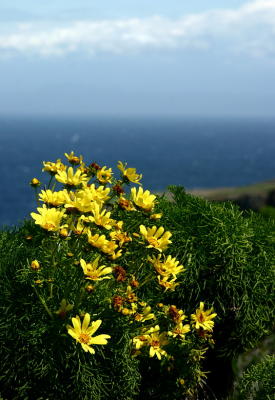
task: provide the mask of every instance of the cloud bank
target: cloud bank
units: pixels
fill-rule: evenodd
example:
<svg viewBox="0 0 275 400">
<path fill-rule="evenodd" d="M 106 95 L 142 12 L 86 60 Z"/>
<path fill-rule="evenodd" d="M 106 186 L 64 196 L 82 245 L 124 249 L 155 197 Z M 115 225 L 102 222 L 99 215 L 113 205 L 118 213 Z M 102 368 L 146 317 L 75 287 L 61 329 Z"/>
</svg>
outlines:
<svg viewBox="0 0 275 400">
<path fill-rule="evenodd" d="M 79 52 L 88 54 L 107 53 L 120 54 L 153 50 L 177 50 L 192 49 L 203 51 L 221 46 L 229 52 L 245 53 L 251 56 L 262 57 L 275 57 L 275 0 L 266 0 L 250 2 L 237 9 L 227 9 L 213 10 L 201 13 L 185 15 L 176 19 L 170 19 L 159 16 L 154 16 L 147 18 L 136 18 L 116 20 L 82 20 L 56 25 L 49 22 L 44 24 L 32 22 L 10 26 L 2 26 L 0 34 L 0 55 L 25 54 L 31 54 L 43 56 L 63 56 L 70 53 Z"/>
</svg>

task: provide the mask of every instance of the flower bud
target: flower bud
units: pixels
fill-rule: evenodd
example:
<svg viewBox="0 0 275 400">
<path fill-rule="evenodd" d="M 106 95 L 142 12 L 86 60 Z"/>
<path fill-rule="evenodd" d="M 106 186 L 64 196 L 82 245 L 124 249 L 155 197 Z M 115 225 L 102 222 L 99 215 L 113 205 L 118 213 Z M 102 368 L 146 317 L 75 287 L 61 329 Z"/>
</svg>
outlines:
<svg viewBox="0 0 275 400">
<path fill-rule="evenodd" d="M 86 292 L 90 293 L 94 290 L 94 286 L 92 284 L 88 284 L 85 288 Z"/>
<path fill-rule="evenodd" d="M 41 267 L 38 261 L 37 260 L 33 260 L 31 263 L 31 268 L 36 271 L 40 269 Z"/>
<path fill-rule="evenodd" d="M 67 237 L 69 234 L 67 229 L 66 228 L 62 228 L 59 232 L 60 236 L 65 237 Z"/>
<path fill-rule="evenodd" d="M 30 185 L 33 187 L 37 187 L 41 185 L 41 183 L 37 178 L 33 178 L 30 182 Z"/>
</svg>

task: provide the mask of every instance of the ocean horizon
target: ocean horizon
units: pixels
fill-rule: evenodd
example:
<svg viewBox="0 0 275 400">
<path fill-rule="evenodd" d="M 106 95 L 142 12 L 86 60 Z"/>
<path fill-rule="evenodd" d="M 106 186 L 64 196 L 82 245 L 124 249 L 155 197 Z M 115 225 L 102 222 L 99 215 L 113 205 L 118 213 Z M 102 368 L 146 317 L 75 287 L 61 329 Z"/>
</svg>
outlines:
<svg viewBox="0 0 275 400">
<path fill-rule="evenodd" d="M 168 185 L 181 185 L 188 189 L 243 186 L 275 178 L 275 118 L 237 118 L 155 117 L 30 117 L 0 116 L 0 170 L 1 174 L 0 211 L 0 226 L 12 226 L 29 217 L 30 212 L 36 209 L 33 190 L 28 184 L 33 177 L 40 178 L 45 185 L 49 180 L 47 174 L 42 174 L 42 161 L 54 161 L 58 158 L 64 158 L 64 153 L 72 150 L 77 154 L 82 154 L 87 163 L 96 162 L 103 166 L 112 167 L 115 172 L 118 159 L 128 163 L 128 167 L 135 167 L 143 176 L 142 183 L 144 188 L 154 192 L 164 191 Z"/>
</svg>

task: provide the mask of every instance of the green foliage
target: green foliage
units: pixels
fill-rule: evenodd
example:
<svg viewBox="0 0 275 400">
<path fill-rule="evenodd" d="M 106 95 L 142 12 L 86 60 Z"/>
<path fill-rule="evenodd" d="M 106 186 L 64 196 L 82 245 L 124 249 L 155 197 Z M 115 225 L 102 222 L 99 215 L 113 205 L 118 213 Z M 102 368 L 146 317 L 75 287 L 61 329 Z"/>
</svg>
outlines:
<svg viewBox="0 0 275 400">
<path fill-rule="evenodd" d="M 271 206 L 266 206 L 260 209 L 260 213 L 264 216 L 268 218 L 271 218 L 275 219 L 275 207 Z"/>
<path fill-rule="evenodd" d="M 202 360 L 208 347 L 213 345 L 212 336 L 215 314 L 202 303 L 186 304 L 185 312 L 169 302 L 169 292 L 177 286 L 178 275 L 183 275 L 183 268 L 176 259 L 177 253 L 171 252 L 167 258 L 162 255 L 170 243 L 171 233 L 163 228 L 158 215 L 153 214 L 157 209 L 154 195 L 135 188 L 131 190 L 131 199 L 119 195 L 123 185 L 138 181 L 140 176 L 120 163 L 121 179 L 115 180 L 110 169 L 102 168 L 94 164 L 86 167 L 79 158 L 71 155 L 74 166 L 68 168 L 59 160 L 55 163 L 44 163 L 45 170 L 50 172 L 51 178 L 48 188 L 36 194 L 38 200 L 44 203 L 32 216 L 34 221 L 27 221 L 17 230 L 2 233 L 0 243 L 0 332 L 1 348 L 0 383 L 3 396 L 9 399 L 102 399 L 131 400 L 138 397 L 168 399 L 173 391 L 175 399 L 184 395 L 194 397 L 204 386 L 206 376 L 202 369 Z M 40 182 L 34 178 L 30 184 L 37 189 Z"/>
<path fill-rule="evenodd" d="M 174 203 L 162 196 L 159 206 L 163 212 L 164 216 L 162 223 L 173 231 L 173 241 L 171 248 L 183 262 L 186 268 L 184 279 L 174 293 L 171 300 L 179 305 L 188 303 L 195 304 L 200 298 L 208 304 L 213 304 L 219 317 L 218 326 L 214 334 L 216 341 L 215 349 L 223 356 L 231 358 L 247 349 L 255 347 L 262 337 L 271 332 L 273 322 L 274 308 L 274 238 L 275 225 L 274 221 L 267 221 L 259 215 L 252 212 L 245 217 L 238 207 L 230 203 L 211 203 L 203 199 L 186 194 L 182 188 L 176 187 L 170 187 L 174 197 Z"/>
<path fill-rule="evenodd" d="M 275 221 L 268 221 L 254 213 L 244 216 L 237 207 L 229 203 L 212 203 L 186 194 L 182 188 L 171 187 L 172 200 L 163 195 L 155 201 L 143 196 L 144 205 L 136 199 L 134 211 L 124 210 L 114 189 L 129 184 L 129 179 L 123 175 L 120 180 L 112 181 L 112 191 L 106 207 L 114 220 L 112 229 L 115 233 L 114 222 L 123 220 L 123 230 L 133 239 L 122 246 L 122 254 L 117 258 L 117 253 L 95 246 L 92 239 L 89 244 L 86 238 L 96 234 L 109 237 L 110 229 L 91 220 L 83 222 L 77 203 L 71 204 L 80 184 L 71 190 L 65 216 L 60 223 L 35 216 L 36 226 L 33 221 L 26 221 L 17 230 L 0 232 L 0 338 L 1 344 L 0 385 L 4 399 L 60 399 L 99 400 L 170 399 L 187 399 L 208 398 L 205 384 L 208 376 L 205 370 L 210 371 L 208 383 L 216 393 L 213 382 L 218 378 L 219 359 L 231 363 L 232 358 L 244 350 L 255 346 L 272 328 L 274 309 L 274 235 Z M 148 241 L 140 230 L 142 224 L 148 229 L 155 226 L 173 232 L 167 253 L 184 265 L 185 271 L 175 272 L 166 278 L 147 257 L 157 256 L 165 249 L 155 248 L 154 239 Z M 105 346 L 95 346 L 95 354 L 85 353 L 80 340 L 70 337 L 67 326 L 72 324 L 72 317 L 79 315 L 82 319 L 87 312 L 93 320 L 103 320 L 97 334 L 107 334 L 112 337 Z M 111 279 L 84 279 L 90 276 L 81 268 L 80 260 L 92 263 L 100 255 L 100 264 L 112 268 Z M 196 327 L 192 320 L 200 302 L 204 302 L 212 321 L 212 305 L 217 315 L 212 338 L 212 328 Z M 162 345 L 149 346 L 149 337 L 156 324 L 165 335 L 164 353 L 149 357 L 149 351 L 162 351 Z M 176 320 L 181 313 L 189 330 L 186 336 L 173 336 L 173 329 L 179 326 Z M 143 321 L 138 320 L 143 316 L 144 301 L 153 317 Z M 85 170 L 94 178 L 98 166 L 94 164 Z M 129 175 L 133 182 L 141 178 L 130 168 Z M 65 301 L 74 308 L 61 311 L 61 302 Z M 60 168 L 61 163 L 47 163 L 47 168 Z M 49 209 L 60 210 L 65 204 L 54 206 L 47 203 Z M 153 212 L 162 214 L 161 220 L 155 219 Z M 124 271 L 121 276 L 117 272 L 119 267 Z M 85 207 L 91 203 L 84 197 Z M 62 223 L 67 225 L 62 233 Z M 219 377 L 221 385 L 225 386 L 223 380 Z M 85 217 L 92 215 L 85 211 Z M 79 232 L 78 223 L 83 227 Z"/>
<path fill-rule="evenodd" d="M 275 400 L 275 357 L 268 355 L 265 358 L 255 364 L 253 364 L 247 368 L 237 385 L 235 390 L 234 399 L 237 400 Z"/>
<path fill-rule="evenodd" d="M 113 348 L 97 349 L 96 354 L 92 356 L 88 353 L 84 353 L 80 346 L 74 344 L 64 328 L 64 321 L 57 316 L 51 319 L 41 303 L 37 299 L 37 290 L 43 298 L 43 291 L 49 290 L 49 286 L 44 283 L 40 288 L 33 285 L 32 278 L 35 273 L 24 267 L 39 254 L 39 259 L 46 260 L 49 249 L 53 244 L 52 240 L 31 223 L 27 222 L 17 231 L 9 232 L 2 232 L 0 236 L 1 250 L 1 276 L 0 311 L 1 315 L 0 334 L 2 346 L 0 350 L 1 364 L 1 374 L 0 378 L 3 397 L 9 399 L 92 399 L 96 400 L 110 398 L 125 400 L 132 399 L 137 392 L 140 379 L 138 368 L 138 361 L 132 358 L 129 348 L 130 344 L 129 327 L 121 317 L 115 319 L 109 316 L 118 326 L 112 330 L 119 336 L 113 338 Z M 59 269 L 63 258 L 64 266 L 68 267 L 70 258 L 65 256 L 68 244 L 64 241 L 56 250 L 55 255 Z M 68 288 L 65 284 L 64 292 L 60 294 L 56 286 L 53 290 L 53 298 L 48 301 L 49 309 L 55 300 L 58 309 L 56 298 L 62 299 Z M 74 276 L 75 286 L 70 288 L 69 299 L 74 298 L 78 290 L 76 277 Z M 93 299 L 95 304 L 89 306 L 86 310 L 96 307 L 97 299 Z M 34 240 L 24 239 L 32 233 Z M 74 273 L 77 275 L 80 269 L 75 267 Z M 109 327 L 105 326 L 102 329 L 103 333 Z M 61 278 L 61 274 L 56 276 L 57 280 Z M 85 307 L 85 301 L 80 306 Z M 108 316 L 104 319 L 108 322 Z"/>
</svg>

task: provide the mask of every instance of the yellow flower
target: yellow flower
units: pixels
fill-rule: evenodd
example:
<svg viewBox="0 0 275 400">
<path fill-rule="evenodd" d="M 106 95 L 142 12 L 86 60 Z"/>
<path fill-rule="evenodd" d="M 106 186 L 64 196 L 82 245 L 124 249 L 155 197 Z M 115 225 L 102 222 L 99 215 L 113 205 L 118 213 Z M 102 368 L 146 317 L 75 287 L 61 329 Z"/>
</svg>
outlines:
<svg viewBox="0 0 275 400">
<path fill-rule="evenodd" d="M 73 151 L 72 150 L 70 154 L 64 153 L 66 158 L 67 158 L 70 163 L 74 165 L 78 165 L 82 162 L 83 158 L 82 156 L 75 156 Z"/>
<path fill-rule="evenodd" d="M 142 177 L 142 174 L 137 174 L 135 168 L 126 168 L 126 164 L 127 165 L 125 162 L 125 166 L 120 160 L 117 165 L 118 169 L 122 172 L 123 176 L 124 177 L 129 181 L 135 183 L 140 184 L 139 180 L 140 181 Z"/>
<path fill-rule="evenodd" d="M 56 159 L 58 160 L 54 163 L 55 162 L 43 162 L 44 168 L 41 170 L 44 171 L 48 172 L 52 175 L 56 175 L 55 174 L 60 171 L 65 171 L 67 167 L 61 162 L 61 159 Z"/>
<path fill-rule="evenodd" d="M 170 231 L 164 232 L 164 228 L 162 227 L 156 228 L 158 227 L 154 226 L 151 228 L 146 229 L 144 225 L 140 225 L 140 233 L 142 234 L 149 244 L 146 248 L 154 248 L 160 251 L 161 252 L 165 250 L 168 246 L 168 244 L 172 242 L 169 240 L 172 235 Z"/>
<path fill-rule="evenodd" d="M 69 233 L 67 228 L 62 228 L 62 230 L 61 228 L 59 232 L 60 236 L 61 236 L 65 238 L 69 236 Z"/>
<path fill-rule="evenodd" d="M 157 279 L 158 277 L 159 284 L 165 288 L 165 293 L 168 290 L 174 291 L 175 289 L 175 288 L 180 284 L 175 282 L 176 278 L 174 278 L 169 281 L 168 278 L 169 277 L 164 277 L 164 278 L 159 275 L 158 275 Z"/>
<path fill-rule="evenodd" d="M 112 175 L 113 173 L 111 168 L 107 169 L 106 165 L 99 170 L 98 171 L 96 175 L 98 180 L 99 181 L 104 184 L 109 183 L 110 183 L 112 179 Z"/>
<path fill-rule="evenodd" d="M 74 305 L 69 303 L 68 303 L 66 299 L 62 299 L 61 303 L 60 301 L 60 306 L 58 310 L 54 313 L 57 314 L 61 319 L 65 318 L 67 313 L 73 309 Z"/>
<path fill-rule="evenodd" d="M 40 194 L 39 192 L 39 200 L 49 205 L 55 206 L 59 206 L 64 204 L 66 200 L 67 192 L 66 190 L 59 191 L 57 192 L 53 192 L 52 190 L 46 189 L 48 190 L 42 190 Z"/>
<path fill-rule="evenodd" d="M 35 270 L 36 271 L 40 269 L 41 267 L 38 261 L 36 259 L 32 261 L 31 264 L 31 269 Z"/>
<path fill-rule="evenodd" d="M 101 267 L 98 266 L 100 257 L 99 255 L 95 260 L 89 263 L 87 263 L 82 259 L 80 260 L 80 264 L 87 279 L 96 281 L 97 280 L 109 279 L 112 277 L 110 276 L 105 276 L 108 274 L 112 273 L 112 268 L 110 267 L 105 267 L 105 265 L 99 266 Z"/>
<path fill-rule="evenodd" d="M 80 191 L 72 192 L 73 191 L 67 192 L 67 194 L 65 200 L 65 208 L 71 209 L 75 209 L 83 213 L 88 213 L 89 211 L 90 213 L 93 208 L 93 203 L 85 191 L 81 190 Z"/>
<path fill-rule="evenodd" d="M 116 260 L 117 258 L 121 257 L 122 253 L 122 250 L 121 249 L 116 252 L 112 252 L 114 253 L 109 254 L 109 258 L 112 260 Z"/>
<path fill-rule="evenodd" d="M 56 180 L 59 182 L 69 186 L 77 186 L 83 183 L 87 182 L 88 178 L 86 174 L 82 174 L 82 172 L 78 169 L 74 174 L 74 171 L 72 167 L 68 167 L 68 171 L 58 171 L 58 172 L 55 176 Z"/>
<path fill-rule="evenodd" d="M 143 308 L 141 312 L 142 313 L 136 313 L 134 316 L 135 321 L 142 322 L 144 322 L 151 319 L 156 319 L 155 315 L 151 311 L 151 307 L 146 304 L 140 303 L 139 303 Z"/>
<path fill-rule="evenodd" d="M 126 291 L 126 293 L 125 298 L 128 303 L 135 303 L 138 299 L 136 295 L 132 289 L 133 288 L 129 285 L 128 284 Z"/>
<path fill-rule="evenodd" d="M 170 307 L 168 309 L 168 313 L 175 323 L 178 324 L 182 322 L 186 317 L 186 316 L 183 311 L 184 310 L 179 309 L 174 305 L 170 305 Z"/>
<path fill-rule="evenodd" d="M 160 327 L 159 329 L 159 325 L 156 325 L 156 326 L 149 329 L 145 334 L 146 337 L 147 335 L 147 345 L 150 346 L 149 355 L 150 357 L 154 357 L 156 355 L 159 360 L 161 359 L 161 356 L 167 356 L 167 352 L 163 349 L 160 347 L 165 345 L 168 344 L 167 335 L 165 332 L 159 333 Z"/>
<path fill-rule="evenodd" d="M 35 224 L 41 225 L 40 226 L 44 229 L 50 231 L 57 231 L 64 227 L 68 226 L 66 225 L 62 225 L 61 227 L 61 221 L 62 219 L 65 215 L 65 210 L 58 210 L 54 208 L 50 208 L 48 209 L 44 203 L 42 208 L 37 208 L 39 214 L 37 214 L 33 212 L 31 213 L 31 217 L 35 220 Z"/>
<path fill-rule="evenodd" d="M 82 215 L 78 218 L 76 226 L 73 227 L 73 232 L 78 235 L 84 234 L 88 234 L 90 231 L 89 227 L 86 224 L 85 226 L 85 222 L 88 222 L 86 217 L 83 215 Z"/>
<path fill-rule="evenodd" d="M 119 199 L 118 203 L 120 207 L 126 210 L 127 211 L 134 211 L 136 210 L 132 202 L 121 196 Z"/>
<path fill-rule="evenodd" d="M 138 192 L 136 188 L 132 188 L 131 191 L 131 195 L 132 199 L 136 206 L 140 207 L 142 209 L 147 212 L 151 211 L 154 208 L 156 196 L 152 194 L 151 194 L 149 190 L 144 191 L 140 186 L 138 190 Z"/>
<path fill-rule="evenodd" d="M 181 273 L 185 270 L 183 266 L 184 265 L 178 265 L 180 261 L 178 261 L 170 255 L 167 257 L 162 261 L 161 260 L 161 256 L 159 253 L 158 257 L 152 256 L 152 258 L 148 257 L 148 259 L 153 265 L 158 274 L 167 277 L 171 275 L 175 278 L 177 274 Z"/>
<path fill-rule="evenodd" d="M 85 195 L 91 201 L 97 202 L 100 205 L 104 203 L 105 201 L 109 199 L 108 193 L 109 194 L 110 192 L 110 188 L 106 188 L 103 186 L 95 187 L 95 184 L 93 184 L 86 186 L 84 183 L 83 188 L 83 195 Z"/>
<path fill-rule="evenodd" d="M 115 259 L 120 257 L 122 254 L 122 250 L 118 250 L 116 254 L 115 251 L 118 247 L 118 246 L 115 242 L 111 241 L 107 241 L 100 247 L 101 251 L 108 255 L 111 259 L 115 260 Z"/>
<path fill-rule="evenodd" d="M 110 230 L 116 221 L 115 220 L 110 218 L 111 214 L 111 212 L 107 212 L 105 209 L 101 210 L 101 205 L 100 207 L 97 203 L 93 203 L 92 212 L 93 216 L 90 216 L 89 219 L 90 221 L 95 223 L 96 225 L 101 226 L 108 230 Z"/>
<path fill-rule="evenodd" d="M 98 329 L 102 322 L 102 320 L 92 321 L 90 326 L 90 314 L 86 313 L 83 320 L 82 324 L 78 315 L 74 318 L 72 318 L 72 322 L 73 326 L 67 325 L 68 334 L 70 334 L 76 341 L 80 343 L 84 351 L 93 354 L 96 352 L 91 345 L 103 345 L 107 344 L 107 339 L 110 339 L 110 336 L 106 334 L 102 334 L 97 336 L 92 336 Z"/>
<path fill-rule="evenodd" d="M 154 214 L 151 214 L 149 218 L 151 219 L 155 219 L 154 220 L 162 218 L 162 213 L 158 213 Z"/>
<path fill-rule="evenodd" d="M 127 233 L 120 230 L 116 230 L 116 231 L 110 233 L 110 236 L 113 241 L 117 241 L 118 242 L 120 247 L 122 247 L 124 244 L 129 242 L 133 240 L 132 239 Z"/>
<path fill-rule="evenodd" d="M 33 178 L 30 183 L 31 186 L 36 187 L 41 185 L 41 183 L 37 178 Z"/>
<path fill-rule="evenodd" d="M 200 308 L 196 310 L 196 314 L 191 314 L 191 317 L 193 321 L 193 324 L 197 330 L 198 329 L 202 328 L 204 330 L 209 331 L 213 331 L 214 321 L 211 320 L 216 317 L 217 313 L 212 313 L 213 309 L 211 309 L 204 311 L 204 303 L 200 301 Z"/>
<path fill-rule="evenodd" d="M 138 350 L 144 346 L 148 344 L 147 343 L 148 335 L 140 335 L 133 338 L 133 343 L 135 347 L 136 350 Z"/>
<path fill-rule="evenodd" d="M 93 246 L 100 249 L 104 244 L 108 243 L 108 240 L 106 240 L 106 236 L 104 235 L 100 235 L 98 234 L 92 235 L 90 231 L 88 231 L 87 234 L 88 238 L 88 242 Z"/>
<path fill-rule="evenodd" d="M 184 340 L 185 338 L 185 334 L 189 332 L 190 330 L 190 325 L 188 324 L 183 325 L 181 321 L 180 323 L 175 326 L 172 330 L 168 332 L 168 335 L 174 337 L 179 337 Z"/>
</svg>

